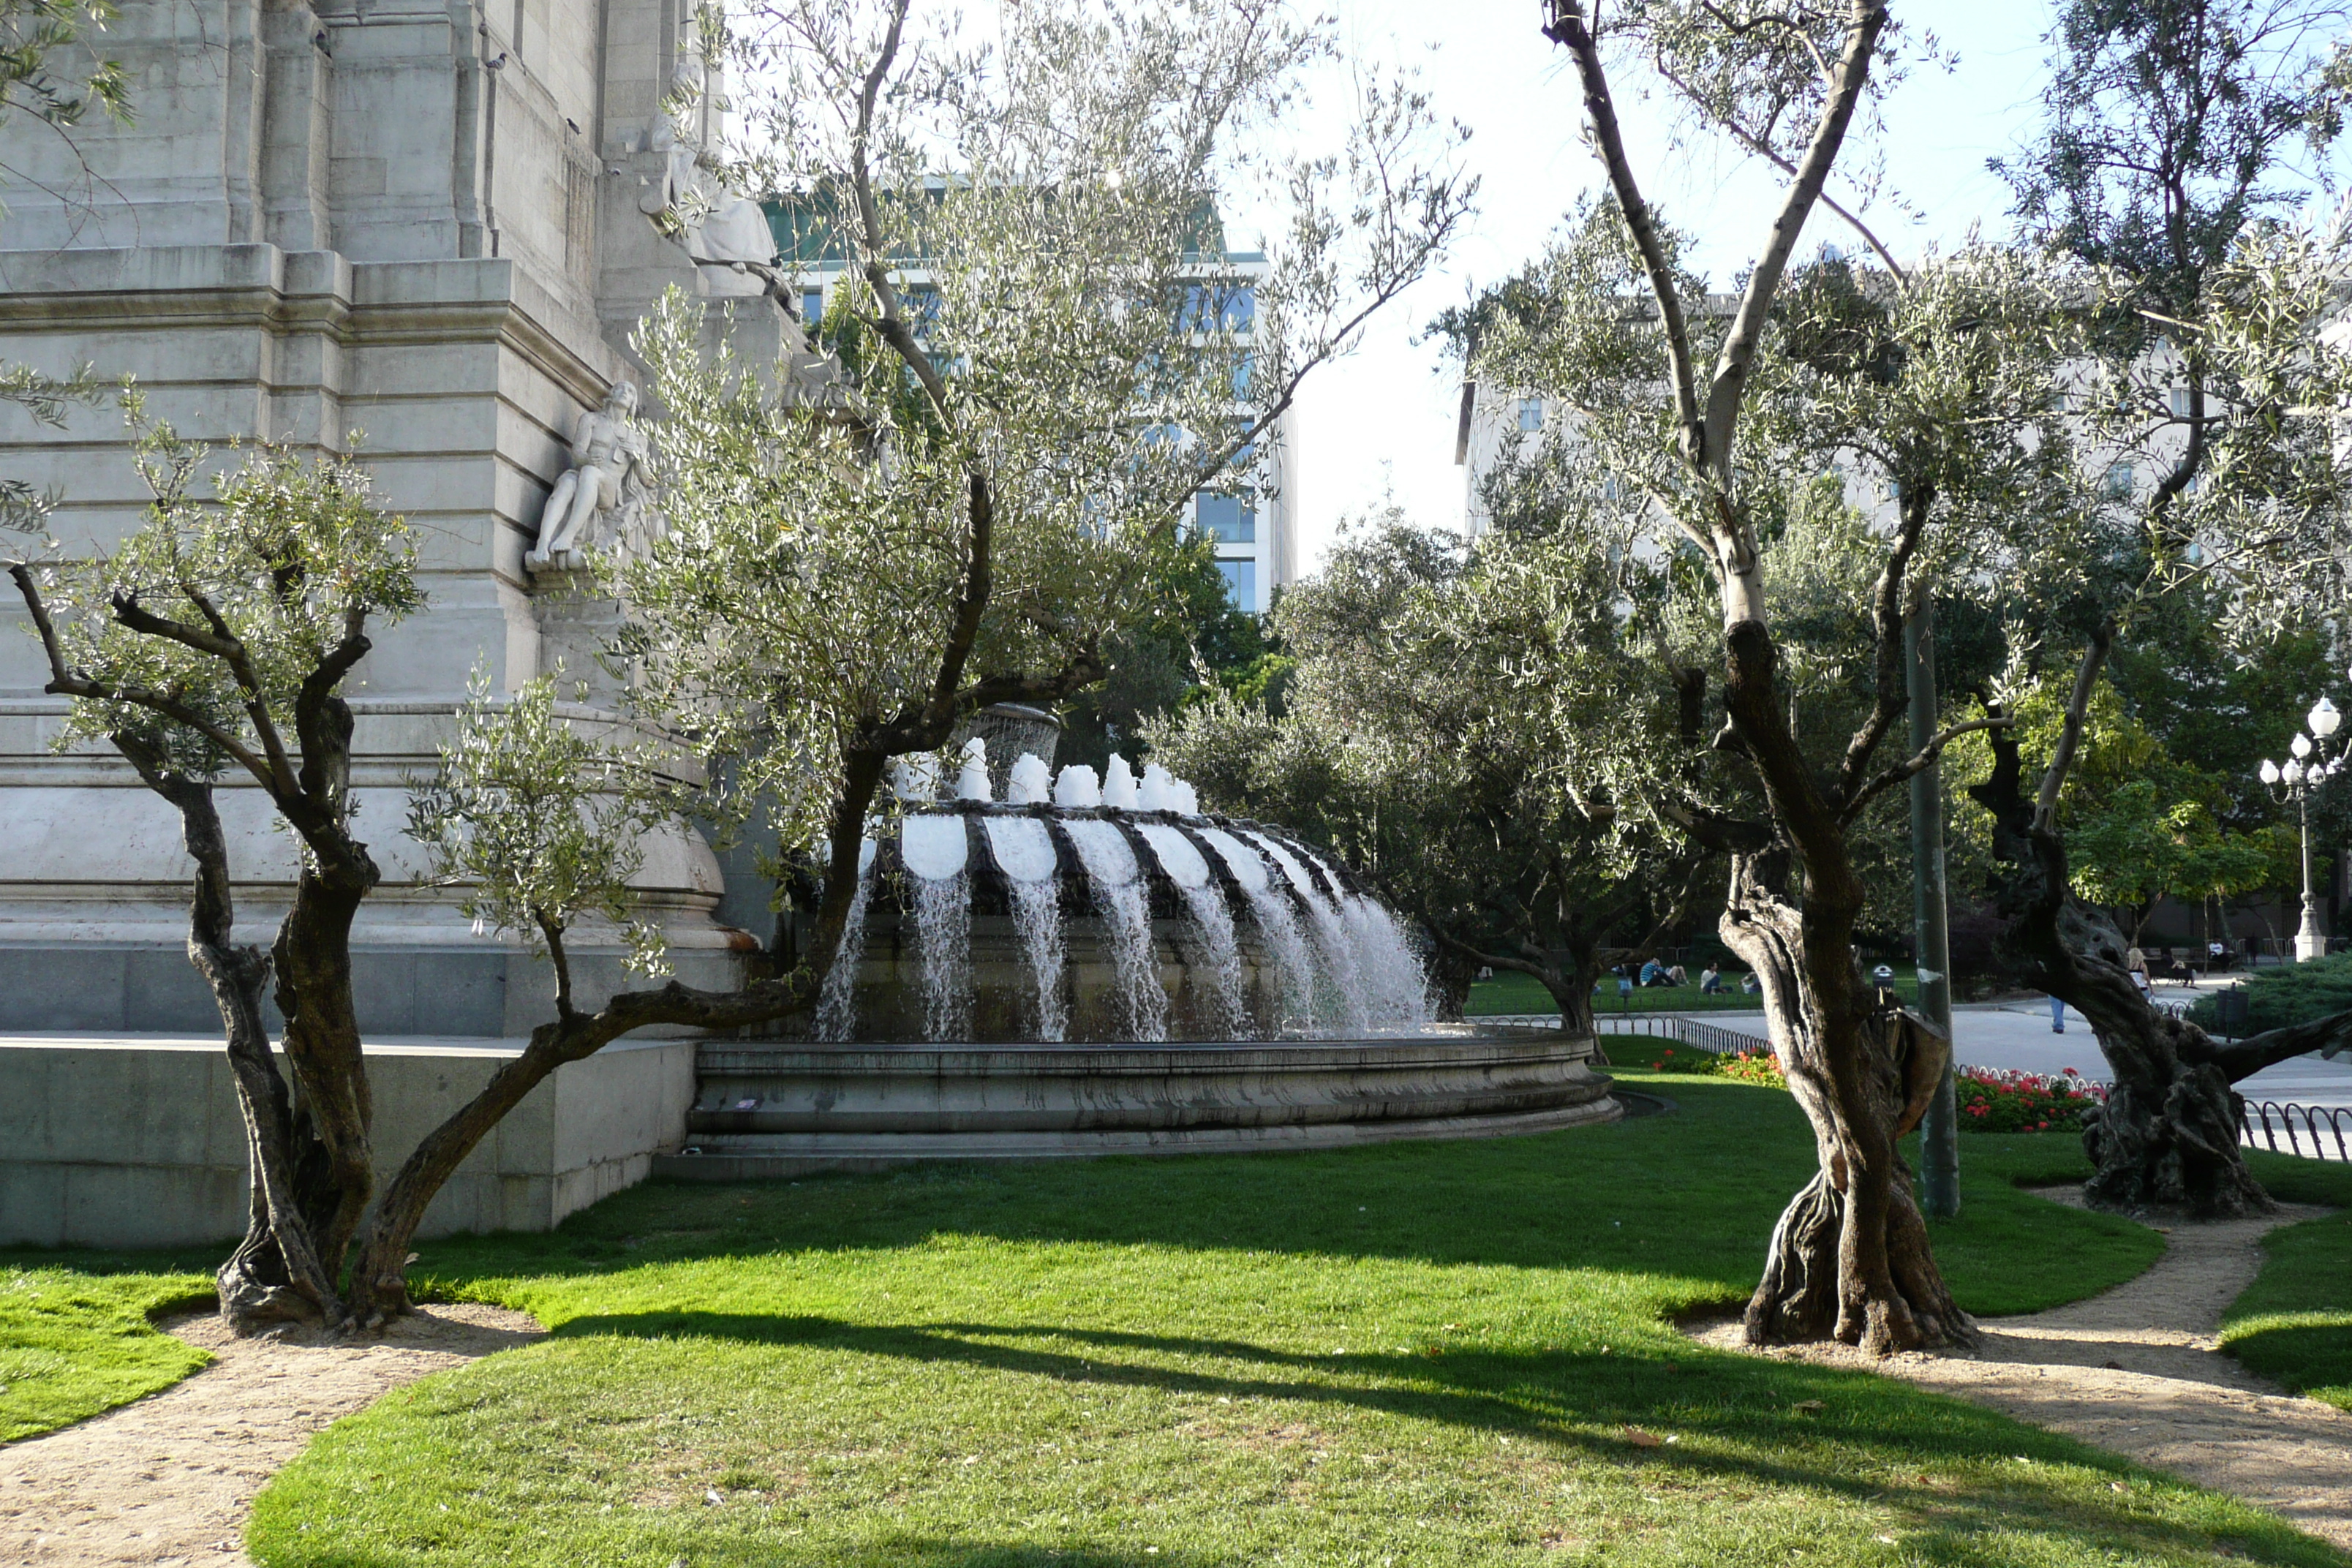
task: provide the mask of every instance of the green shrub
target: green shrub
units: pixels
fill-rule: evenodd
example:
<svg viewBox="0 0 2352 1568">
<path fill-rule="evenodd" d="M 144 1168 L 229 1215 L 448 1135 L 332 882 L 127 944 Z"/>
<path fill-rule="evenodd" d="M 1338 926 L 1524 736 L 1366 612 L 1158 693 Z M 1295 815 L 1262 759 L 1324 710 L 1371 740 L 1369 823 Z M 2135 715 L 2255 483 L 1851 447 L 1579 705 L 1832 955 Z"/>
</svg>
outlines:
<svg viewBox="0 0 2352 1568">
<path fill-rule="evenodd" d="M 2245 984 L 2248 1005 L 2247 1033 L 2258 1033 L 2352 1009 L 2352 952 L 2306 962 L 2255 970 Z M 2191 1007 L 2190 1018 L 2209 1030 L 2218 1030 L 2215 996 L 2207 995 Z"/>
</svg>

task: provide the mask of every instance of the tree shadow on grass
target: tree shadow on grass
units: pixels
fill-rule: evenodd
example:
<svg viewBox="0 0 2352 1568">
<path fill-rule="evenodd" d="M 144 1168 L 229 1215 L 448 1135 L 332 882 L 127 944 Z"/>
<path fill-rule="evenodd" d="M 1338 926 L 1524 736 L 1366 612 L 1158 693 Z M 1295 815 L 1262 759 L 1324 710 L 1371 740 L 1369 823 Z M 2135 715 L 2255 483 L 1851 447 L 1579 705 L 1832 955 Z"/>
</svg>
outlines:
<svg viewBox="0 0 2352 1568">
<path fill-rule="evenodd" d="M 827 1544 L 823 1560 L 826 1568 L 1199 1568 L 1206 1560 L 1183 1550 L 1162 1546 L 1153 1552 L 1143 1544 L 1119 1549 L 1094 1547 L 1058 1548 L 1022 1542 L 940 1539 L 892 1533 L 858 1542 Z M 697 1540 L 689 1555 L 679 1557 L 696 1568 L 774 1568 L 781 1560 L 774 1543 L 722 1540 Z M 364 1546 L 326 1545 L 308 1548 L 300 1559 L 303 1568 L 415 1568 L 415 1554 Z"/>
<path fill-rule="evenodd" d="M 1444 1266 L 1578 1267 L 1694 1274 L 1746 1293 L 1775 1217 L 1814 1170 L 1812 1137 L 1788 1097 L 1738 1085 L 1694 1085 L 1679 1115 L 1495 1140 L 1401 1142 L 1336 1151 L 920 1166 L 897 1172 L 720 1185 L 652 1182 L 597 1203 L 549 1235 L 437 1238 L 421 1246 L 429 1273 L 593 1273 L 677 1258 L 910 1247 L 946 1232 L 1019 1242 L 1073 1242 L 1389 1258 Z"/>
<path fill-rule="evenodd" d="M 1920 1562 L 2011 1568 L 2018 1543 L 1996 1549 L 1971 1539 L 1985 1531 L 2022 1531 L 2072 1538 L 2089 1547 L 2197 1555 L 2221 1544 L 2258 1563 L 2340 1565 L 2333 1548 L 2260 1515 L 2220 1541 L 2204 1528 L 2152 1517 L 2146 1509 L 2089 1505 L 2054 1466 L 2101 1471 L 2127 1487 L 2185 1486 L 2139 1471 L 2121 1458 L 1967 1404 L 1851 1371 L 1685 1347 L 1605 1354 L 1461 1350 L 1311 1355 L 1236 1341 L 1028 1324 L 953 1323 L 863 1324 L 819 1316 L 659 1311 L 577 1318 L 563 1325 L 542 1355 L 590 1336 L 813 1348 L 1099 1387 L 1332 1405 L 1508 1435 L 1562 1455 L 1698 1483 L 1732 1481 L 1811 1491 L 1902 1509 L 1937 1547 Z M 1675 1441 L 1636 1447 L 1628 1435 L 1635 1427 Z M 1226 1363 L 1225 1367 L 1157 1364 L 1147 1356 Z"/>
</svg>

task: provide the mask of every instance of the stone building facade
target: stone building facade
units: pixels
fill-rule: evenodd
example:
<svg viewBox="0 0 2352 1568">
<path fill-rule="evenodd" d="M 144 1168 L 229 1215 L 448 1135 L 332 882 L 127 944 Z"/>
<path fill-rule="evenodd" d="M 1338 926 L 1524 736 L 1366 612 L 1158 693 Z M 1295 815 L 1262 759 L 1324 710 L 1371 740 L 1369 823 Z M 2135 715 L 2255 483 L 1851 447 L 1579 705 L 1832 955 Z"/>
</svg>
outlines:
<svg viewBox="0 0 2352 1568">
<path fill-rule="evenodd" d="M 0 360 L 138 378 L 151 416 L 207 443 L 255 438 L 359 455 L 420 537 L 424 612 L 375 632 L 376 648 L 347 685 L 359 722 L 360 828 L 386 873 L 356 932 L 362 1026 L 379 1033 L 475 1036 L 516 1034 L 544 1016 L 550 990 L 534 959 L 471 933 L 446 890 L 425 886 L 402 824 L 404 778 L 429 767 L 476 668 L 506 689 L 559 665 L 580 673 L 614 610 L 522 565 L 577 420 L 632 373 L 626 338 L 649 301 L 673 283 L 711 300 L 713 327 L 755 363 L 812 364 L 792 310 L 758 279 L 650 223 L 693 160 L 692 132 L 664 108 L 702 76 L 681 0 L 128 0 L 100 47 L 128 68 L 136 124 L 80 126 L 70 143 L 22 116 L 8 122 L 0 193 Z M 173 814 L 108 752 L 50 751 L 64 703 L 45 696 L 37 648 L 12 602 L 0 632 L 0 1029 L 217 1029 L 217 1017 L 183 955 L 187 866 Z M 52 524 L 68 554 L 101 548 L 138 526 L 145 497 L 113 409 L 78 411 L 62 432 L 0 409 L 0 464 L 63 497 Z M 750 940 L 716 919 L 724 879 L 708 846 L 685 833 L 651 842 L 639 881 L 688 978 L 719 982 Z M 292 879 L 291 848 L 255 789 L 224 790 L 247 930 L 271 931 Z M 591 976 L 617 976 L 610 952 L 589 961 Z"/>
</svg>

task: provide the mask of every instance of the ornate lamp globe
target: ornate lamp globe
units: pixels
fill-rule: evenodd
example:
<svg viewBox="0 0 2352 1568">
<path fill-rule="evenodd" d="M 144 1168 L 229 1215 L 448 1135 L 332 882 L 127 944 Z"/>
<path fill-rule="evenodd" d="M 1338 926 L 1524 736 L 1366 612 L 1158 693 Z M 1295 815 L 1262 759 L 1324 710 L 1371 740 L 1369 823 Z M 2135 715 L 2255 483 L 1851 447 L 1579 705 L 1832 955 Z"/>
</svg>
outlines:
<svg viewBox="0 0 2352 1568">
<path fill-rule="evenodd" d="M 2327 698 L 2322 697 L 2309 711 L 2306 721 L 2311 733 L 2323 742 L 2331 736 L 2341 723 L 2341 714 Z"/>
<path fill-rule="evenodd" d="M 2282 773 L 2278 765 L 2273 761 L 2266 759 L 2260 764 L 2259 774 L 2262 782 L 2266 785 L 2275 784 L 2281 781 Z"/>
<path fill-rule="evenodd" d="M 2293 785 L 2300 782 L 2305 773 L 2304 764 L 2298 760 L 2291 760 L 2281 769 L 2281 777 L 2286 784 Z"/>
<path fill-rule="evenodd" d="M 2291 744 L 2291 749 L 2294 757 L 2299 760 L 2309 756 L 2313 749 L 2313 742 L 2310 737 L 2299 732 L 2294 739 Z"/>
</svg>

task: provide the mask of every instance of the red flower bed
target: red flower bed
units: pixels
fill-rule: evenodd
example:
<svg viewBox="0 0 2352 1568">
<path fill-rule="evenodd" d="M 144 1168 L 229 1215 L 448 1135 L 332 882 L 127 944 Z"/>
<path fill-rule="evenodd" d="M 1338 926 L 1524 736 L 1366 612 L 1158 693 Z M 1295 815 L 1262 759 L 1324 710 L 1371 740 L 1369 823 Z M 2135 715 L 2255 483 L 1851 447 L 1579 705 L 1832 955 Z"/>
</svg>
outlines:
<svg viewBox="0 0 2352 1568">
<path fill-rule="evenodd" d="M 2084 1081 L 2073 1068 L 2057 1076 L 1963 1066 L 1955 1074 L 1959 1129 L 1990 1132 L 2080 1132 L 2084 1112 L 2105 1100 L 2105 1085 Z M 1643 1060 L 1625 1061 L 1622 1043 L 1617 1058 L 1625 1065 L 1664 1072 L 1725 1077 L 1760 1086 L 1786 1089 L 1786 1080 L 1775 1056 L 1766 1047 L 1729 1055 L 1661 1046 L 1642 1054 Z"/>
<path fill-rule="evenodd" d="M 2073 1068 L 2057 1076 L 2042 1076 L 2021 1071 L 1963 1067 L 1956 1074 L 1959 1129 L 1990 1132 L 2081 1131 L 2084 1113 L 2105 1100 L 2105 1086 L 2085 1082 Z"/>
</svg>

